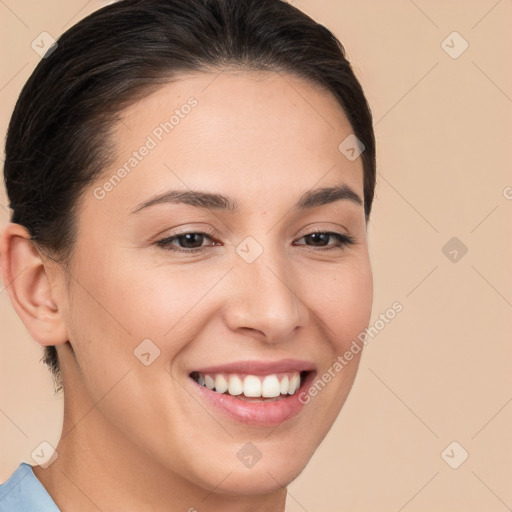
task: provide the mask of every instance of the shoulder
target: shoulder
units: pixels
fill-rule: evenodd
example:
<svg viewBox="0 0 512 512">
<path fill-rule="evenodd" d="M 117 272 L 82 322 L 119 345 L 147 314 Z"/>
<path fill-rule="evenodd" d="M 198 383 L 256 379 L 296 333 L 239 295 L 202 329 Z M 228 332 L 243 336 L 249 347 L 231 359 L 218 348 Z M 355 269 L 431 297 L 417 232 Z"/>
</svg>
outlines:
<svg viewBox="0 0 512 512">
<path fill-rule="evenodd" d="M 41 512 L 60 512 L 56 505 L 40 481 L 36 477 L 31 466 L 23 461 L 12 474 L 7 481 L 0 485 L 0 510 L 3 512 L 17 512 L 21 511 L 28 512 L 36 511 Z"/>
</svg>

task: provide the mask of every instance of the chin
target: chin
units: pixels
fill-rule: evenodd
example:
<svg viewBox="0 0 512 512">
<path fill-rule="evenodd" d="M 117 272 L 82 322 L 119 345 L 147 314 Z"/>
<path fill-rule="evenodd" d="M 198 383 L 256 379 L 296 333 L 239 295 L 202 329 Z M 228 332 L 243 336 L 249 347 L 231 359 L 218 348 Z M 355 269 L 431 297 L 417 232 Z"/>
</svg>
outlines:
<svg viewBox="0 0 512 512">
<path fill-rule="evenodd" d="M 210 482 L 211 486 L 210 489 L 217 487 L 215 492 L 219 492 L 225 494 L 234 496 L 251 495 L 263 495 L 273 493 L 288 486 L 303 470 L 305 466 L 291 466 L 288 462 L 286 466 L 280 467 L 272 464 L 268 464 L 259 468 L 255 467 L 248 469 L 230 469 L 226 468 L 225 475 L 230 474 L 219 486 L 219 482 Z M 231 475 L 228 471 L 232 471 Z"/>
</svg>

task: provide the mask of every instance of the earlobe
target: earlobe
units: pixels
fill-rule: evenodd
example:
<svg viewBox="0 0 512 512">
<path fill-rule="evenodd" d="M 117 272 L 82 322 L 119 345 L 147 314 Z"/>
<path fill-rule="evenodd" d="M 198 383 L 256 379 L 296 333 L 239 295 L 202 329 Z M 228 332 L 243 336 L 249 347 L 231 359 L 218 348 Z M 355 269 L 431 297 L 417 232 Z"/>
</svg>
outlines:
<svg viewBox="0 0 512 512">
<path fill-rule="evenodd" d="M 9 294 L 12 305 L 34 340 L 44 346 L 62 344 L 68 340 L 67 331 L 62 312 L 53 295 L 60 283 L 51 281 L 52 274 L 49 267 L 50 263 L 43 260 L 30 239 L 30 234 L 24 226 L 14 223 L 10 223 L 4 228 L 0 241 L 0 267 L 3 286 Z"/>
</svg>

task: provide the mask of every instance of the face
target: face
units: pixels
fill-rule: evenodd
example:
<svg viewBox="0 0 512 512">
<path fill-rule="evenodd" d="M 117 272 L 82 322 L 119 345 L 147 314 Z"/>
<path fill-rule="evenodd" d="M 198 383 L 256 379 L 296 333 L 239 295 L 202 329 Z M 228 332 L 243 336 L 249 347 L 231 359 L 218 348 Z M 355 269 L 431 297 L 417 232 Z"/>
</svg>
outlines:
<svg viewBox="0 0 512 512">
<path fill-rule="evenodd" d="M 116 160 L 96 183 L 85 191 L 79 210 L 79 236 L 74 257 L 65 320 L 74 357 L 63 360 L 65 387 L 90 400 L 106 425 L 151 460 L 199 486 L 212 489 L 230 472 L 221 488 L 233 494 L 267 492 L 292 481 L 301 472 L 335 420 L 353 384 L 361 352 L 339 371 L 332 368 L 370 321 L 372 298 L 372 281 L 363 204 L 363 171 L 361 159 L 348 160 L 337 147 L 353 130 L 337 102 L 329 93 L 288 74 L 247 72 L 239 75 L 227 71 L 218 76 L 204 73 L 185 76 L 129 107 L 115 127 Z M 304 393 L 330 370 L 331 379 L 313 397 Z M 315 190 L 339 186 L 343 193 L 314 195 Z M 302 377 L 299 391 L 285 387 L 298 377 Z M 222 394 L 224 378 L 229 391 L 240 393 L 237 398 Z M 243 397 L 261 393 L 260 386 L 270 398 Z M 211 195 L 193 197 L 192 191 Z"/>
</svg>

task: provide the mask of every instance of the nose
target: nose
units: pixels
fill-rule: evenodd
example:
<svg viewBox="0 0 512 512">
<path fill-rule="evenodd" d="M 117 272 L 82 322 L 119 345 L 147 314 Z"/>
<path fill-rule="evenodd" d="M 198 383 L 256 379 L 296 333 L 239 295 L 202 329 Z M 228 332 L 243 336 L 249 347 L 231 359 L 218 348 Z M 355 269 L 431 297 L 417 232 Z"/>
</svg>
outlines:
<svg viewBox="0 0 512 512">
<path fill-rule="evenodd" d="M 300 292 L 294 289 L 293 284 L 297 285 L 297 279 L 293 276 L 291 266 L 283 262 L 277 264 L 276 259 L 271 259 L 262 256 L 250 264 L 240 260 L 231 273 L 230 292 L 225 305 L 225 322 L 231 330 L 250 334 L 268 343 L 277 343 L 289 340 L 297 328 L 306 325 L 308 320 L 308 310 L 304 301 L 299 295 Z"/>
</svg>

